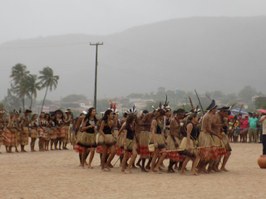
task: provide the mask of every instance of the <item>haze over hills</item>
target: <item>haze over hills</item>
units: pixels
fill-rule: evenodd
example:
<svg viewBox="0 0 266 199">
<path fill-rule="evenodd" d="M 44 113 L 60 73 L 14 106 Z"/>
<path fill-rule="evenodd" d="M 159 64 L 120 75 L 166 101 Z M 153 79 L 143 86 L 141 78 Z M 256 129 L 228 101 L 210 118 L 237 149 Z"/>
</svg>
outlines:
<svg viewBox="0 0 266 199">
<path fill-rule="evenodd" d="M 122 32 L 105 36 L 85 35 L 76 34 L 12 41 L 0 45 L 0 68 L 1 76 L 0 99 L 4 97 L 9 86 L 11 67 L 18 63 L 24 63 L 31 72 L 36 74 L 45 66 L 50 66 L 60 78 L 57 90 L 49 94 L 47 98 L 58 99 L 69 94 L 84 94 L 90 98 L 93 98 L 94 80 L 95 46 L 90 46 L 90 42 L 104 42 L 104 46 L 99 46 L 98 93 L 99 98 L 119 96 L 125 96 L 134 92 L 141 93 L 155 91 L 160 86 L 170 89 L 192 90 L 196 88 L 200 92 L 211 90 L 220 90 L 228 93 L 236 92 L 245 86 L 250 85 L 259 91 L 266 92 L 265 82 L 266 66 L 266 17 L 197 17 L 171 20 L 132 28 Z"/>
</svg>

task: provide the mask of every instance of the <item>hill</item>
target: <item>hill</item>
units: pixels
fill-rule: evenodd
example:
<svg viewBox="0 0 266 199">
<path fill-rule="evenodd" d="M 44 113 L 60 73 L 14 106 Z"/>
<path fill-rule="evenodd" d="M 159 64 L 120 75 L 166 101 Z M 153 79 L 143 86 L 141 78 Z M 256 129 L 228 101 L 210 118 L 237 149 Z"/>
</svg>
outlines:
<svg viewBox="0 0 266 199">
<path fill-rule="evenodd" d="M 58 89 L 50 94 L 48 98 L 58 99 L 69 94 L 83 94 L 90 98 L 93 98 L 94 79 L 95 47 L 90 46 L 90 42 L 104 42 L 104 45 L 99 47 L 98 90 L 99 97 L 105 97 L 124 96 L 134 92 L 151 92 L 161 86 L 170 89 L 191 90 L 195 88 L 200 92 L 211 90 L 220 90 L 224 92 L 235 92 L 247 85 L 254 87 L 259 91 L 266 92 L 264 81 L 266 70 L 266 17 L 197 17 L 171 20 L 132 28 L 122 32 L 104 36 L 71 34 L 7 42 L 0 45 L 0 67 L 1 76 L 0 99 L 6 95 L 6 90 L 9 86 L 11 67 L 18 63 L 24 63 L 32 73 L 37 73 L 45 66 L 51 66 L 60 77 Z"/>
</svg>

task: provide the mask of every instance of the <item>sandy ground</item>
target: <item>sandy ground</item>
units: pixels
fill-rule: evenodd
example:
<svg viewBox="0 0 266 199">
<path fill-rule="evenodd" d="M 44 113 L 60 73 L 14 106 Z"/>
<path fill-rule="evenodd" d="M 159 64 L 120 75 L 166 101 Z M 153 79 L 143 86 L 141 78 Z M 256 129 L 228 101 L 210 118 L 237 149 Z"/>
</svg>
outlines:
<svg viewBox="0 0 266 199">
<path fill-rule="evenodd" d="M 97 153 L 93 162 L 95 169 L 82 169 L 78 166 L 79 162 L 77 153 L 72 150 L 64 151 L 60 151 L 17 153 L 7 154 L 1 146 L 0 163 L 0 199 L 35 199 L 52 198 L 61 199 L 72 198 L 76 199 L 95 198 L 144 198 L 157 198 L 202 199 L 221 199 L 237 199 L 241 198 L 250 199 L 255 198 L 266 199 L 266 170 L 260 169 L 257 164 L 257 160 L 261 152 L 261 144 L 232 144 L 233 152 L 227 166 L 230 171 L 210 174 L 202 174 L 198 176 L 192 176 L 188 174 L 185 177 L 177 173 L 173 174 L 164 173 L 160 174 L 150 173 L 143 173 L 138 170 L 133 170 L 133 174 L 122 174 L 117 166 L 110 172 L 102 172 L 99 167 L 99 157 Z M 114 162 L 116 161 L 117 157 L 115 157 Z"/>
</svg>

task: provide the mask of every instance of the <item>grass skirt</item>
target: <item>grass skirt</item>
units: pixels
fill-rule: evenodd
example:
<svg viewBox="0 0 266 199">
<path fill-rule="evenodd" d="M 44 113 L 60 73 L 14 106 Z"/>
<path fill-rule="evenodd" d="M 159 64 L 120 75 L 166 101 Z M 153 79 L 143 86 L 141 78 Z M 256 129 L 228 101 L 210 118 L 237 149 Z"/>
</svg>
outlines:
<svg viewBox="0 0 266 199">
<path fill-rule="evenodd" d="M 155 142 L 158 144 L 155 144 L 155 148 L 160 149 L 160 150 L 166 148 L 165 139 L 163 135 L 161 134 L 155 134 L 154 136 Z"/>
<path fill-rule="evenodd" d="M 94 133 L 90 134 L 92 133 L 89 133 L 83 132 L 80 137 L 80 139 L 78 143 L 79 145 L 89 148 L 93 148 L 91 147 L 95 148 L 96 146 L 96 137 Z"/>
<path fill-rule="evenodd" d="M 23 130 L 21 131 L 20 142 L 21 145 L 28 145 L 29 141 L 29 128 L 27 127 L 23 127 Z"/>
<path fill-rule="evenodd" d="M 115 140 L 114 136 L 111 134 L 105 134 L 105 137 L 104 137 L 101 135 L 99 135 L 98 140 L 98 145 L 102 145 L 111 146 L 115 144 L 116 143 Z"/>
<path fill-rule="evenodd" d="M 148 131 L 141 131 L 139 134 L 139 146 L 138 151 L 139 149 L 139 154 L 140 154 L 142 158 L 146 158 L 150 157 L 150 153 L 148 149 L 148 147 L 150 139 L 151 133 Z"/>
</svg>

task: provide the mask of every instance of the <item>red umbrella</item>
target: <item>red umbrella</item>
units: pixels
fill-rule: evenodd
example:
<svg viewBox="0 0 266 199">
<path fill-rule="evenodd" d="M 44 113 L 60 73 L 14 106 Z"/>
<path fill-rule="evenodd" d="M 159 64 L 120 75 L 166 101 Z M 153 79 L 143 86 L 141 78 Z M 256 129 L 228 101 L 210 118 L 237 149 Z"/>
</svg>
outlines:
<svg viewBox="0 0 266 199">
<path fill-rule="evenodd" d="M 261 113 L 262 113 L 266 114 L 266 109 L 258 109 L 257 111 Z"/>
<path fill-rule="evenodd" d="M 228 118 L 229 120 L 234 119 L 234 116 L 233 115 L 229 115 Z"/>
</svg>

